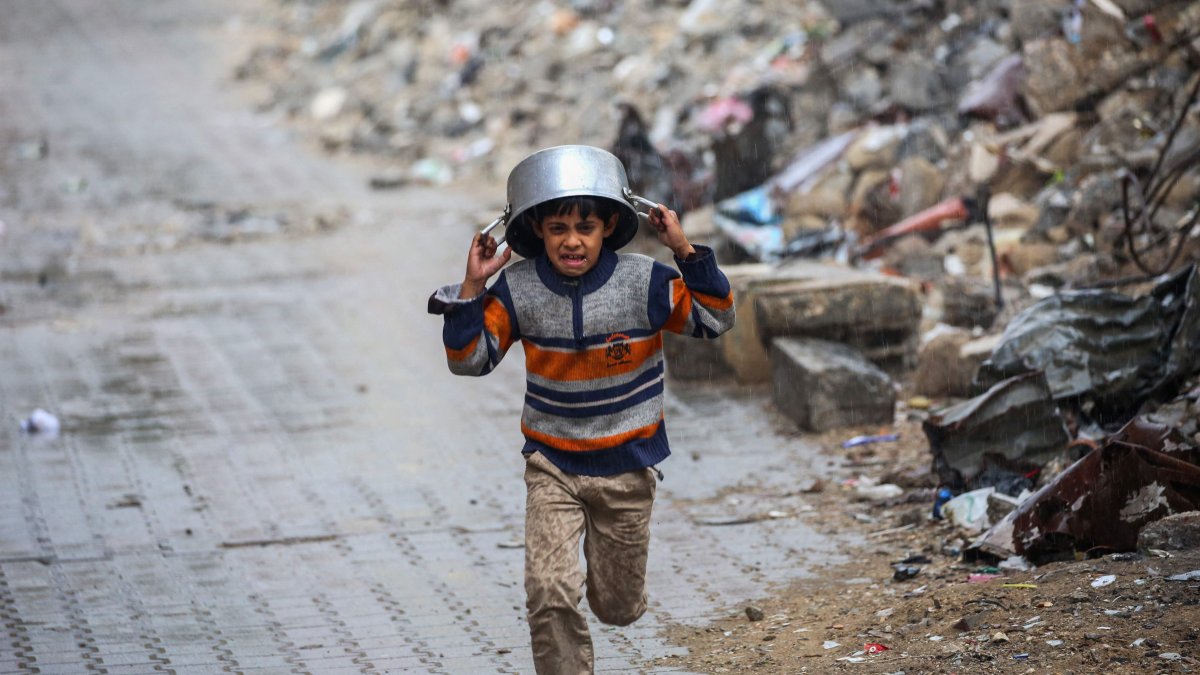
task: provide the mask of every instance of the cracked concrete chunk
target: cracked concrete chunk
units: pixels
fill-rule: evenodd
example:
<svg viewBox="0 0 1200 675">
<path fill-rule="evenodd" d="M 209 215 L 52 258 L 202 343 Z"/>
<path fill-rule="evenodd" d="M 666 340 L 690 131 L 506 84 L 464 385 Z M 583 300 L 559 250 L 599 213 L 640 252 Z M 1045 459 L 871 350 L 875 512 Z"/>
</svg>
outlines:
<svg viewBox="0 0 1200 675">
<path fill-rule="evenodd" d="M 895 394 L 891 378 L 859 353 L 845 345 L 810 338 L 777 338 L 772 343 L 771 354 L 774 400 L 777 406 L 802 428 L 818 431 L 865 424 L 887 424 L 893 421 Z"/>
</svg>

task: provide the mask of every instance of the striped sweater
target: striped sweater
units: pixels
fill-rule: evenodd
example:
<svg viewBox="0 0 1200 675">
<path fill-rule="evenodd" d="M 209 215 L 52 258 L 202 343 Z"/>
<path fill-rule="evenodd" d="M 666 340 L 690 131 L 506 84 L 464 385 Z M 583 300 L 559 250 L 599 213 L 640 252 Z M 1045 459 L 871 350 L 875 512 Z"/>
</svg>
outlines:
<svg viewBox="0 0 1200 675">
<path fill-rule="evenodd" d="M 714 338 L 733 326 L 734 313 L 731 289 L 711 250 L 700 246 L 690 261 L 676 260 L 679 272 L 643 255 L 617 254 L 605 248 L 593 269 L 577 279 L 559 275 L 545 256 L 517 262 L 504 270 L 489 290 L 475 299 L 459 299 L 460 285 L 443 286 L 431 299 L 431 311 L 444 314 L 443 339 L 450 369 L 454 374 L 481 376 L 495 368 L 515 341 L 521 341 L 526 358 L 527 386 L 521 424 L 526 443 L 523 452 L 541 452 L 563 471 L 584 475 L 611 475 L 655 465 L 670 454 L 663 418 L 664 361 L 662 351 L 662 329 L 696 337 Z"/>
</svg>

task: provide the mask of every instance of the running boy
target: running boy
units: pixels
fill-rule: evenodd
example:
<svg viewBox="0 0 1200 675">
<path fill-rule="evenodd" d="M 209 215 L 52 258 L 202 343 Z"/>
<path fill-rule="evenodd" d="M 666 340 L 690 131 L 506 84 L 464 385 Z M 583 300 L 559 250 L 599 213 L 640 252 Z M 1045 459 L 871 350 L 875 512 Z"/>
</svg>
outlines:
<svg viewBox="0 0 1200 675">
<path fill-rule="evenodd" d="M 646 256 L 614 253 L 637 233 L 637 215 L 627 202 L 584 193 L 542 202 L 514 215 L 507 229 L 508 243 L 526 258 L 505 269 L 489 290 L 485 283 L 510 260 L 511 248 L 498 255 L 495 239 L 480 233 L 471 244 L 463 283 L 440 288 L 431 299 L 431 311 L 444 314 L 444 343 L 451 372 L 479 377 L 492 371 L 515 341 L 523 342 L 528 382 L 521 424 L 527 489 L 525 583 L 535 671 L 541 675 L 573 675 L 593 672 L 593 650 L 586 619 L 578 607 L 584 586 L 592 612 L 605 624 L 629 625 L 646 610 L 645 578 L 656 465 L 670 455 L 663 417 L 664 368 L 661 330 L 712 339 L 732 327 L 734 314 L 731 290 L 710 249 L 689 243 L 674 212 L 660 205 L 648 215 L 660 242 L 673 252 L 677 271 Z M 583 536 L 587 575 L 579 568 L 578 547 Z"/>
</svg>

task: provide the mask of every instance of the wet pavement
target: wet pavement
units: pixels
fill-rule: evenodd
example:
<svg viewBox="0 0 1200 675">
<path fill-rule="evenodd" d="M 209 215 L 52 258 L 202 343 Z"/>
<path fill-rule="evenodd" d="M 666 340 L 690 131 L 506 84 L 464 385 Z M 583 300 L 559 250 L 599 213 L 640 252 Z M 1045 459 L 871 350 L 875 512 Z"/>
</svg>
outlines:
<svg viewBox="0 0 1200 675">
<path fill-rule="evenodd" d="M 521 584 L 523 491 L 518 424 L 523 384 L 520 353 L 486 379 L 455 378 L 444 368 L 438 320 L 424 313 L 431 288 L 460 278 L 470 229 L 494 211 L 501 194 L 447 190 L 368 191 L 365 167 L 324 158 L 274 120 L 257 116 L 245 90 L 229 79 L 230 67 L 254 26 L 233 18 L 235 3 L 203 1 L 0 0 L 0 145 L 0 221 L 0 421 L 0 673 L 301 672 L 530 672 Z M 627 629 L 593 625 L 599 672 L 660 672 L 655 659 L 676 652 L 661 635 L 671 625 L 699 626 L 837 558 L 838 541 L 793 493 L 827 469 L 817 450 L 783 433 L 764 392 L 719 384 L 670 388 L 667 415 L 676 455 L 666 462 L 654 519 L 647 617 Z M 290 216 L 266 220 L 267 228 L 213 232 L 211 206 Z M 18 423 L 38 406 L 59 415 L 64 428 L 56 439 L 21 434 Z M 703 526 L 697 520 L 769 509 L 781 517 L 739 526 Z M 340 220 L 327 226 L 296 229 L 304 214 L 333 210 Z M 19 150 L 46 139 L 46 157 Z"/>
</svg>

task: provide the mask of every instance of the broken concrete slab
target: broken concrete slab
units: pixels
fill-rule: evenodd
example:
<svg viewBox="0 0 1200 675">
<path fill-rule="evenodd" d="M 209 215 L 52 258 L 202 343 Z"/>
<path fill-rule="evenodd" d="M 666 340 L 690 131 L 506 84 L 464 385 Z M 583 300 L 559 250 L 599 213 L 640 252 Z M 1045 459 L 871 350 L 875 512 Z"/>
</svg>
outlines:
<svg viewBox="0 0 1200 675">
<path fill-rule="evenodd" d="M 802 428 L 815 431 L 821 431 L 848 426 L 892 423 L 894 414 L 895 390 L 890 377 L 855 350 L 845 345 L 818 339 L 784 337 L 773 340 L 770 353 L 772 369 L 774 401 L 779 408 Z"/>
<path fill-rule="evenodd" d="M 766 345 L 775 337 L 803 336 L 843 343 L 857 350 L 877 365 L 894 374 L 906 370 L 915 364 L 918 330 L 922 304 L 917 284 L 910 280 L 809 262 L 794 262 L 770 277 L 756 280 L 750 285 L 755 297 L 756 327 Z"/>
<path fill-rule="evenodd" d="M 1065 423 L 1053 399 L 1044 374 L 1036 372 L 1001 381 L 981 395 L 945 409 L 931 416 L 922 425 L 931 447 L 934 469 L 942 483 L 957 491 L 994 485 L 1007 492 L 996 483 L 997 477 L 1006 475 L 1019 479 L 1031 472 L 1039 470 L 1046 462 L 1064 451 L 1070 439 Z M 1019 491 L 1018 481 L 1012 481 L 1012 487 Z"/>
<path fill-rule="evenodd" d="M 1149 524 L 1171 514 L 1196 510 L 1200 503 L 1200 452 L 1172 428 L 1135 419 L 1086 456 L 1074 463 L 979 538 L 965 551 L 967 559 L 993 558 L 1004 559 L 1018 554 L 1037 564 L 1058 560 L 1073 560 L 1081 553 L 1098 554 L 1136 550 L 1140 531 Z"/>
</svg>

